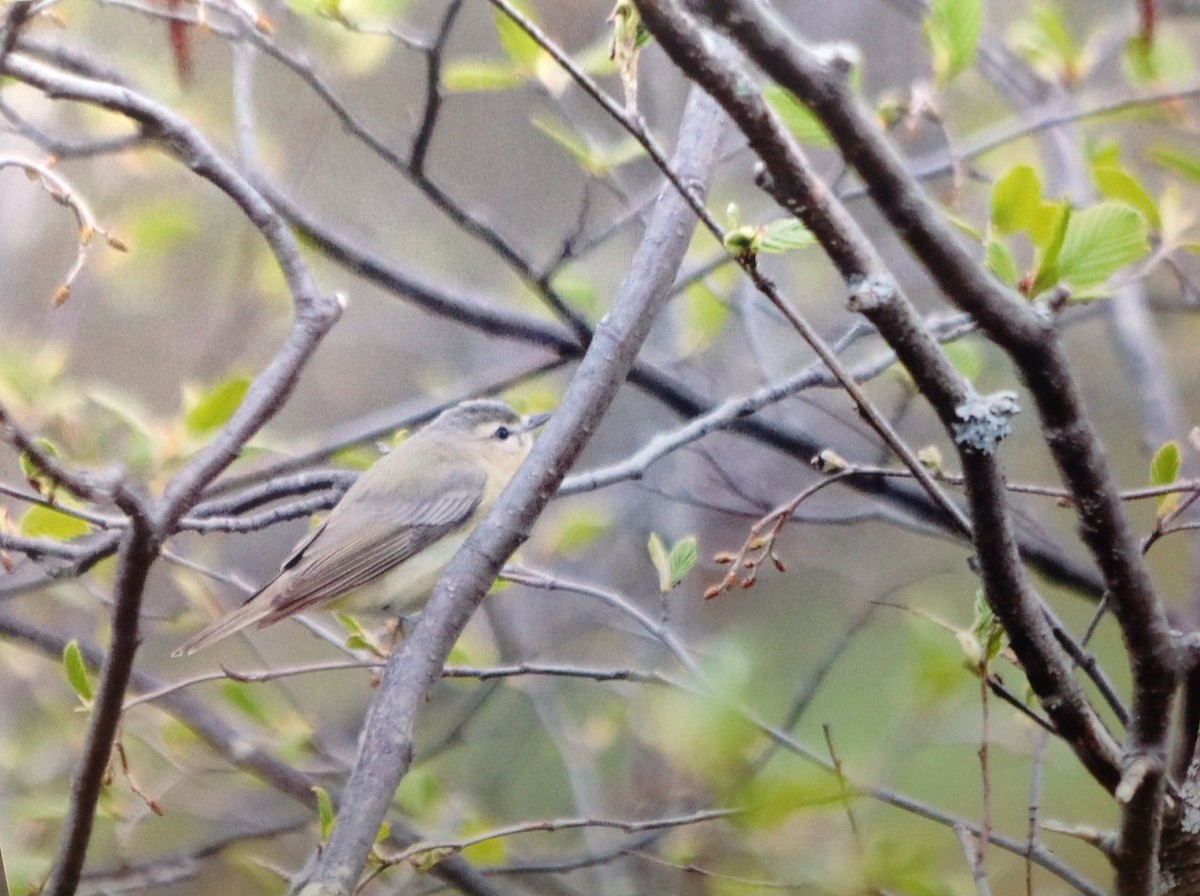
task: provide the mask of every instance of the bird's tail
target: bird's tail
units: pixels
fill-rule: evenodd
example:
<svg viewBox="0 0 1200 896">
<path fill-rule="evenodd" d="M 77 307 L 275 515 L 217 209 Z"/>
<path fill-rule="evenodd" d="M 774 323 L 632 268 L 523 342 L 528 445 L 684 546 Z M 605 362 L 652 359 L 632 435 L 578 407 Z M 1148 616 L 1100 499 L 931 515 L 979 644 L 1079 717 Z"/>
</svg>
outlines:
<svg viewBox="0 0 1200 896">
<path fill-rule="evenodd" d="M 217 619 L 185 642 L 171 654 L 172 658 L 190 655 L 219 641 L 259 621 L 273 610 L 272 600 L 261 591 L 237 609 Z"/>
</svg>

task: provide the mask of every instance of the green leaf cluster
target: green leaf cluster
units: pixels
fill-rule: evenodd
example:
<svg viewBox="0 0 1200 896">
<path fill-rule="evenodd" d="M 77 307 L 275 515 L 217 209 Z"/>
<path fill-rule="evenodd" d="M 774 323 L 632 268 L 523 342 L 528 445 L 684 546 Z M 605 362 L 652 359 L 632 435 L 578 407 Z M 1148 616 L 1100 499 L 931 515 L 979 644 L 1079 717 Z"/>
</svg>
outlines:
<svg viewBox="0 0 1200 896">
<path fill-rule="evenodd" d="M 1075 210 L 1065 199 L 1054 201 L 1044 198 L 1039 177 L 1030 165 L 1015 165 L 996 180 L 992 189 L 990 222 L 985 243 L 985 261 L 994 275 L 1032 298 L 1052 288 L 1061 287 L 1073 301 L 1105 296 L 1108 278 L 1127 265 L 1143 257 L 1149 251 L 1147 216 L 1130 202 L 1145 204 L 1148 196 L 1139 196 L 1135 179 L 1116 166 L 1103 166 L 1102 178 L 1122 199 L 1107 199 L 1083 209 Z M 1022 233 L 1035 248 L 1032 268 L 1022 275 L 1007 237 Z"/>
</svg>

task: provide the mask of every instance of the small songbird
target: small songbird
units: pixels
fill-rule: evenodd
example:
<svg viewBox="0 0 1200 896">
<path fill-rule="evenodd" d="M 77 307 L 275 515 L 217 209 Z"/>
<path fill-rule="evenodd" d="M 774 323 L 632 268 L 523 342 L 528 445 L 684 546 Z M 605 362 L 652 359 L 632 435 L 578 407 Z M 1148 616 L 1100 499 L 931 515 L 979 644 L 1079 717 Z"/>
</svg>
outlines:
<svg viewBox="0 0 1200 896">
<path fill-rule="evenodd" d="M 532 448 L 533 431 L 548 419 L 549 413 L 523 417 L 501 400 L 468 400 L 446 410 L 366 470 L 316 529 L 303 538 L 284 562 L 279 574 L 241 606 L 210 624 L 177 649 L 172 656 L 189 655 L 251 625 L 266 626 L 297 613 L 335 602 L 338 609 L 398 613 L 416 610 L 429 595 L 451 558 L 498 496 Z"/>
</svg>

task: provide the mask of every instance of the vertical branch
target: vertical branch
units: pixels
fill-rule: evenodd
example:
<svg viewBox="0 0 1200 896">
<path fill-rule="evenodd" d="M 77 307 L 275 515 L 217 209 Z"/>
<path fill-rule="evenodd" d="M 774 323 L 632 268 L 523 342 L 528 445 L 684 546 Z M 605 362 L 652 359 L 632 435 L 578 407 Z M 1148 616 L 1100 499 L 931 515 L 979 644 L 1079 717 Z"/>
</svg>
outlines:
<svg viewBox="0 0 1200 896">
<path fill-rule="evenodd" d="M 452 646 L 505 560 L 524 538 L 578 453 L 582 450 L 627 375 L 682 262 L 696 220 L 689 204 L 670 186 L 662 192 L 612 307 L 599 326 L 560 406 L 517 476 L 451 563 L 410 638 L 389 659 L 378 692 L 370 710 L 359 756 L 346 788 L 335 828 L 301 896 L 346 896 L 353 890 L 396 787 L 411 766 L 414 728 L 419 709 Z M 682 120 L 674 166 L 690 189 L 702 194 L 724 130 L 719 110 L 701 91 L 694 91 Z"/>
</svg>

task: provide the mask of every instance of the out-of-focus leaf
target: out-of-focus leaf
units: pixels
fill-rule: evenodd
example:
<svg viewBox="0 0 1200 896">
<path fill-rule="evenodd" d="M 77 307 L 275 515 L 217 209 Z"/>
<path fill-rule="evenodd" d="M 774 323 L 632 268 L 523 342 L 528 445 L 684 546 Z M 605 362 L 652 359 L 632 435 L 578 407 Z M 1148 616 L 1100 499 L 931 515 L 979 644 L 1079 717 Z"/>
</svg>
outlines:
<svg viewBox="0 0 1200 896">
<path fill-rule="evenodd" d="M 1148 42 L 1137 35 L 1130 37 L 1125 43 L 1122 54 L 1122 67 L 1127 79 L 1134 85 L 1182 83 L 1191 79 L 1194 67 L 1190 46 L 1176 32 L 1156 27 L 1153 40 Z"/>
<path fill-rule="evenodd" d="M 1072 216 L 1072 209 L 1069 203 L 1065 200 L 1054 207 L 1054 225 L 1050 232 L 1050 236 L 1040 254 L 1036 276 L 1032 289 L 1034 295 L 1054 285 L 1060 278 L 1058 260 Z"/>
<path fill-rule="evenodd" d="M 832 145 L 832 139 L 824 127 L 810 110 L 802 104 L 790 93 L 777 85 L 772 84 L 763 90 L 763 97 L 780 117 L 784 124 L 799 142 L 813 146 L 824 147 Z"/>
<path fill-rule="evenodd" d="M 480 59 L 458 59 L 447 64 L 442 70 L 442 83 L 449 92 L 486 92 L 510 90 L 524 83 L 526 77 L 509 62 L 499 62 Z"/>
<path fill-rule="evenodd" d="M 47 495 L 53 490 L 55 483 L 34 461 L 33 457 L 28 451 L 22 451 L 18 458 L 18 463 L 24 478 L 39 494 Z M 49 440 L 43 437 L 37 437 L 32 440 L 43 456 L 55 459 L 58 455 L 57 447 Z"/>
<path fill-rule="evenodd" d="M 541 55 L 545 52 L 532 37 L 527 34 L 514 20 L 500 10 L 494 9 L 493 16 L 500 44 L 506 54 L 520 69 L 531 72 L 535 70 Z M 532 18 L 528 5 L 520 0 L 513 0 L 512 5 L 516 8 L 527 18 Z"/>
<path fill-rule="evenodd" d="M 419 817 L 423 816 L 440 804 L 445 797 L 445 792 L 440 779 L 426 764 L 419 764 L 412 767 L 402 780 L 396 792 L 395 798 L 399 806 L 403 808 L 407 814 Z"/>
<path fill-rule="evenodd" d="M 977 381 L 983 371 L 984 364 L 983 357 L 977 345 L 970 342 L 959 340 L 943 346 L 943 351 L 954 366 L 966 379 L 973 383 Z"/>
<path fill-rule="evenodd" d="M 1040 179 L 1034 169 L 1025 163 L 1011 167 L 994 181 L 991 196 L 991 221 L 993 229 L 1001 237 L 1020 231 L 1028 233 L 1035 244 L 1042 244 L 1048 228 L 1048 214 L 1044 208 Z"/>
<path fill-rule="evenodd" d="M 250 379 L 243 375 L 235 375 L 203 391 L 184 389 L 184 425 L 191 435 L 201 436 L 211 432 L 225 423 L 239 406 L 250 384 Z"/>
<path fill-rule="evenodd" d="M 783 218 L 771 222 L 761 229 L 761 236 L 758 242 L 758 251 L 764 253 L 779 253 L 808 246 L 815 244 L 815 236 L 799 221 L 794 218 Z"/>
<path fill-rule="evenodd" d="M 313 786 L 312 790 L 316 796 L 318 815 L 320 838 L 321 843 L 327 843 L 333 828 L 335 817 L 331 799 L 327 791 L 322 786 Z"/>
<path fill-rule="evenodd" d="M 1171 170 L 1189 180 L 1196 183 L 1200 183 L 1200 155 L 1169 144 L 1160 144 L 1151 148 L 1148 152 L 1149 158 L 1157 164 Z"/>
<path fill-rule="evenodd" d="M 65 647 L 63 653 L 63 663 L 66 679 L 84 706 L 90 706 L 94 698 L 94 690 L 77 641 L 73 638 Z"/>
<path fill-rule="evenodd" d="M 463 848 L 462 854 L 465 859 L 475 865 L 500 865 L 507 861 L 508 856 L 505 837 L 494 837 Z M 459 837 L 464 840 L 482 834 L 495 827 L 481 818 L 468 818 L 463 821 L 459 829 Z"/>
<path fill-rule="evenodd" d="M 591 508 L 581 506 L 573 508 L 554 520 L 554 529 L 553 552 L 555 556 L 577 553 L 587 549 L 612 527 L 612 520 L 608 515 Z"/>
<path fill-rule="evenodd" d="M 795 813 L 807 808 L 826 807 L 838 800 L 841 794 L 841 787 L 836 776 L 825 770 L 797 764 L 772 764 L 760 773 L 748 779 L 733 792 L 729 802 L 745 810 L 730 817 L 729 823 L 743 829 L 776 828 Z"/>
<path fill-rule="evenodd" d="M 221 695 L 227 703 L 264 727 L 274 729 L 271 717 L 260 697 L 260 693 L 247 683 L 233 680 L 222 681 L 219 687 Z"/>
<path fill-rule="evenodd" d="M 1070 33 L 1066 23 L 1058 9 L 1047 3 L 1040 3 L 1034 6 L 1032 17 L 1016 21 L 1009 30 L 1008 37 L 1015 50 L 1043 71 L 1050 78 L 1072 83 L 1081 75 L 1085 65 L 1084 53 Z"/>
<path fill-rule="evenodd" d="M 1106 198 L 1121 201 L 1135 209 L 1143 215 L 1149 225 L 1156 230 L 1161 230 L 1162 224 L 1157 204 L 1138 180 L 1128 171 L 1116 165 L 1101 165 L 1093 168 L 1093 178 L 1100 193 Z"/>
<path fill-rule="evenodd" d="M 640 157 L 644 152 L 640 144 L 631 137 L 627 137 L 613 148 L 607 149 L 598 149 L 589 144 L 573 130 L 556 119 L 544 116 L 538 116 L 532 121 L 535 127 L 572 155 L 584 170 L 598 177 L 605 176 L 618 167 Z"/>
<path fill-rule="evenodd" d="M 1020 272 L 1013 254 L 1006 244 L 997 240 L 989 240 L 985 245 L 985 252 L 987 267 L 998 279 L 1010 286 L 1016 286 L 1020 279 Z"/>
<path fill-rule="evenodd" d="M 944 85 L 972 64 L 980 35 L 982 20 L 982 9 L 981 0 L 931 0 L 928 13 L 923 23 L 923 31 L 930 48 L 935 84 Z"/>
<path fill-rule="evenodd" d="M 729 317 L 730 308 L 728 304 L 701 280 L 690 285 L 685 292 L 683 299 L 683 326 L 680 330 L 680 352 L 685 355 L 700 351 L 710 346 L 722 331 Z"/>
<path fill-rule="evenodd" d="M 67 541 L 88 534 L 91 530 L 90 525 L 82 519 L 59 510 L 41 505 L 31 505 L 22 516 L 18 525 L 19 533 L 30 538 L 44 538 L 60 541 Z"/>
</svg>

